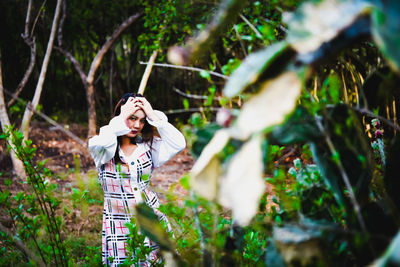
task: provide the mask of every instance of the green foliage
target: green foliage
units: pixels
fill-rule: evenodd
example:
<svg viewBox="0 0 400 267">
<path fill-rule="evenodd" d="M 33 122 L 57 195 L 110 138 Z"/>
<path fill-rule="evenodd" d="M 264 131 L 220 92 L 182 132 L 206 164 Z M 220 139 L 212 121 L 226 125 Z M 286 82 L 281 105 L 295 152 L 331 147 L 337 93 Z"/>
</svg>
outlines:
<svg viewBox="0 0 400 267">
<path fill-rule="evenodd" d="M 27 176 L 25 190 L 18 192 L 13 196 L 8 189 L 1 192 L 1 205 L 12 221 L 19 239 L 23 240 L 26 244 L 40 255 L 40 258 L 43 263 L 66 266 L 68 261 L 67 256 L 67 251 L 62 236 L 61 227 L 61 218 L 55 214 L 60 204 L 60 200 L 54 196 L 55 185 L 47 181 L 53 176 L 48 169 L 44 167 L 44 162 L 39 162 L 35 165 L 32 159 L 36 149 L 32 145 L 32 140 L 24 140 L 22 133 L 17 131 L 12 126 L 1 137 L 7 141 L 9 151 L 13 149 L 17 156 L 24 164 L 24 169 Z M 13 257 L 15 252 L 11 252 L 7 257 Z M 6 182 L 6 186 L 10 186 L 11 182 Z M 12 246 L 7 248 L 13 250 Z"/>
<path fill-rule="evenodd" d="M 236 121 L 225 129 L 212 129 L 210 124 L 197 132 L 197 137 L 203 138 L 204 142 L 195 142 L 192 148 L 197 156 L 202 151 L 194 168 L 196 172 L 194 181 L 205 184 L 205 174 L 209 174 L 209 191 L 213 190 L 215 176 L 218 176 L 217 201 L 235 211 L 245 196 L 238 194 L 232 198 L 237 201 L 234 207 L 227 204 L 228 194 L 221 189 L 238 173 L 246 174 L 247 165 L 233 168 L 230 163 L 258 136 L 262 136 L 263 164 L 267 183 L 273 187 L 272 191 L 259 198 L 253 197 L 253 201 L 260 204 L 259 212 L 255 214 L 250 227 L 263 227 L 264 241 L 269 239 L 270 255 L 280 254 L 282 260 L 277 265 L 299 266 L 326 265 L 328 261 L 338 261 L 344 264 L 364 265 L 372 262 L 371 251 L 382 253 L 399 224 L 399 212 L 398 197 L 394 195 L 398 184 L 394 179 L 397 168 L 393 165 L 398 159 L 398 136 L 391 140 L 366 134 L 366 129 L 370 122 L 369 116 L 374 117 L 372 112 L 365 111 L 371 98 L 362 91 L 365 79 L 383 59 L 377 52 L 378 61 L 368 60 L 366 55 L 376 53 L 374 43 L 360 43 L 360 39 L 372 33 L 378 46 L 394 70 L 398 71 L 396 50 L 393 45 L 398 38 L 396 13 L 399 5 L 391 1 L 384 3 L 377 1 L 333 1 L 315 1 L 306 3 L 285 19 L 289 30 L 285 39 L 240 59 L 241 66 L 226 65 L 231 76 L 225 86 L 224 93 L 230 97 L 238 95 L 248 88 L 249 99 L 241 108 Z M 244 34 L 245 23 L 238 23 L 233 29 L 245 55 L 254 48 L 250 45 L 260 46 L 279 39 L 268 26 L 256 25 L 264 35 L 259 36 L 255 30 L 253 36 Z M 400 98 L 396 95 L 382 105 L 387 111 L 387 117 L 397 121 L 398 117 L 395 111 Z M 240 146 L 232 146 L 227 157 L 214 157 L 224 155 L 228 146 L 220 146 L 217 150 L 215 142 L 207 145 L 207 140 L 211 140 L 212 132 L 221 137 L 221 142 L 233 143 L 240 142 Z M 302 158 L 295 160 L 292 168 L 282 156 L 287 146 L 294 148 L 295 153 L 305 154 Z M 386 77 L 375 79 L 374 88 L 379 88 L 378 95 L 388 87 L 383 85 L 396 81 L 396 76 L 385 73 Z M 203 251 L 203 257 L 211 256 L 215 260 L 218 243 L 213 248 Z M 255 19 L 262 9 L 256 1 L 250 21 L 257 23 Z M 303 90 L 299 98 L 292 91 L 300 79 Z M 224 259 L 239 263 L 234 248 Z M 224 35 L 223 44 L 227 48 L 234 35 Z M 386 147 L 389 142 L 395 147 L 386 154 Z M 256 189 L 247 191 L 243 187 L 243 194 L 255 194 Z M 198 192 L 206 197 L 207 190 L 199 187 Z M 386 242 L 378 240 L 377 235 L 382 235 L 387 238 Z M 398 135 L 398 126 L 389 129 Z M 241 177 L 249 182 L 256 177 Z M 244 50 L 243 42 L 252 43 Z M 394 9 L 386 14 L 383 10 L 388 10 L 389 6 Z M 194 43 L 190 48 L 196 49 L 199 44 Z M 256 248 L 253 243 L 254 254 L 259 255 Z M 372 25 L 367 23 L 372 15 Z M 196 50 L 189 57 L 198 55 Z M 298 80 L 291 77 L 295 72 Z M 210 34 L 205 26 L 205 35 Z M 388 179 L 384 182 L 385 170 Z M 261 247 L 265 247 L 267 243 L 263 242 Z"/>
</svg>

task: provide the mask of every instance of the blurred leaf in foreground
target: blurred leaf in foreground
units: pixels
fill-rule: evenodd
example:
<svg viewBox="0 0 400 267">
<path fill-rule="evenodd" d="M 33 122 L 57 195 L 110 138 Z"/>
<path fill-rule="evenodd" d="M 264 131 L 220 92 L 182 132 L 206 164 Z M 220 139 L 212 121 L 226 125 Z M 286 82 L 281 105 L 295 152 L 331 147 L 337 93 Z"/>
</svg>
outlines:
<svg viewBox="0 0 400 267">
<path fill-rule="evenodd" d="M 268 127 L 282 123 L 287 115 L 295 108 L 297 100 L 301 92 L 301 82 L 296 72 L 287 72 L 272 80 L 270 80 L 261 85 L 261 91 L 244 104 L 241 112 L 232 130 L 232 135 L 239 139 L 246 139 L 253 133 L 261 131 Z"/>
<path fill-rule="evenodd" d="M 331 40 L 337 36 L 342 30 L 353 23 L 369 4 L 364 1 L 359 0 L 355 1 L 331 0 L 326 0 L 316 5 L 308 2 L 304 4 L 294 13 L 285 13 L 283 19 L 289 26 L 287 38 L 288 43 L 292 45 L 293 48 L 301 54 L 309 53 L 318 49 L 322 44 Z"/>
<path fill-rule="evenodd" d="M 191 171 L 191 185 L 195 192 L 201 196 L 209 200 L 215 199 L 217 194 L 217 184 L 219 176 L 222 174 L 222 169 L 220 160 L 218 155 L 222 150 L 228 142 L 230 138 L 229 132 L 225 129 L 221 129 L 216 132 L 214 136 L 205 148 L 196 162 Z"/>
<path fill-rule="evenodd" d="M 265 189 L 265 183 L 263 177 L 263 161 L 261 147 L 261 136 L 259 135 L 254 137 L 249 141 L 243 145 L 239 152 L 233 156 L 227 168 L 226 176 L 221 180 L 221 184 L 219 196 L 219 202 L 226 207 L 232 209 L 233 213 L 233 218 L 239 225 L 243 226 L 248 225 L 252 218 L 257 213 L 260 199 Z"/>
<path fill-rule="evenodd" d="M 232 74 L 224 88 L 224 94 L 228 97 L 233 97 L 239 93 L 252 83 L 256 82 L 261 74 L 279 55 L 285 51 L 288 46 L 286 42 L 279 42 L 259 51 L 253 53 L 248 56 L 242 63 Z"/>
<path fill-rule="evenodd" d="M 400 70 L 400 52 L 399 48 L 400 42 L 400 1 L 396 0 L 388 0 L 383 4 L 381 8 L 374 8 L 372 12 L 372 33 L 375 41 L 382 52 L 385 56 L 392 68 L 393 68 L 399 72 Z"/>
<path fill-rule="evenodd" d="M 400 266 L 400 231 L 393 239 L 390 245 L 386 251 L 383 256 L 382 256 L 374 262 L 371 266 L 374 267 L 396 266 Z"/>
</svg>

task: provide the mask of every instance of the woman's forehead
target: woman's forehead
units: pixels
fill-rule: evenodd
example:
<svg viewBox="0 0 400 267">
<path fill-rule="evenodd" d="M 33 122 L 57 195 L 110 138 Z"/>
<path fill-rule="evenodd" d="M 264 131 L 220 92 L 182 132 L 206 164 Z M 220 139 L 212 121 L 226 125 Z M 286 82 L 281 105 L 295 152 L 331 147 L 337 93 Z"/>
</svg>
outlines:
<svg viewBox="0 0 400 267">
<path fill-rule="evenodd" d="M 145 118 L 146 116 L 145 112 L 141 109 L 137 110 L 133 115 L 134 115 L 140 119 Z"/>
</svg>

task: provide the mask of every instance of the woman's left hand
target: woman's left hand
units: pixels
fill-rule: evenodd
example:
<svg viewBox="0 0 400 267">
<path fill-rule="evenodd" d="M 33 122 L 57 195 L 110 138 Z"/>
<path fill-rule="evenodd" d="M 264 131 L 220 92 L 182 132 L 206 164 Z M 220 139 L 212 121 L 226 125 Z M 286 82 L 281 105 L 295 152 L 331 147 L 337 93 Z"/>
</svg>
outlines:
<svg viewBox="0 0 400 267">
<path fill-rule="evenodd" d="M 134 102 L 135 105 L 143 110 L 148 118 L 153 121 L 157 121 L 161 119 L 156 115 L 151 105 L 147 100 L 146 98 L 142 97 L 135 97 Z"/>
</svg>

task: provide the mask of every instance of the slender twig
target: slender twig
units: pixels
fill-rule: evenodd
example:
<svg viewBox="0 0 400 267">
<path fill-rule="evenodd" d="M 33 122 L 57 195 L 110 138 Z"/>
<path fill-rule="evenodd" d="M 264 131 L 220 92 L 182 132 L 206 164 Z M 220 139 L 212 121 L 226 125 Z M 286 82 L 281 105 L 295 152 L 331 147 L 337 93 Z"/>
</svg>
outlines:
<svg viewBox="0 0 400 267">
<path fill-rule="evenodd" d="M 180 95 L 181 95 L 187 98 L 198 99 L 204 100 L 209 98 L 207 97 L 209 96 L 197 95 L 188 94 L 180 90 L 175 87 L 173 87 L 173 90 Z M 221 97 L 217 97 L 219 96 L 215 97 L 214 96 L 214 100 L 218 100 L 217 101 L 221 100 Z"/>
<path fill-rule="evenodd" d="M 244 54 L 244 56 L 248 57 L 246 56 L 248 55 L 245 47 L 243 43 L 243 41 L 239 33 L 236 25 L 232 28 L 234 28 L 235 32 L 240 44 Z"/>
<path fill-rule="evenodd" d="M 342 162 L 340 158 L 339 158 L 335 161 L 342 177 L 349 194 L 352 203 L 356 212 L 356 214 L 357 218 L 362 230 L 366 235 L 367 231 L 366 225 L 363 218 L 362 218 L 360 205 L 359 204 L 356 198 L 349 178 L 346 172 Z M 338 154 L 329 135 L 323 126 L 319 118 L 317 116 L 316 119 L 316 123 L 319 129 L 323 134 L 325 138 L 325 140 L 332 155 L 334 155 Z"/>
<path fill-rule="evenodd" d="M 356 198 L 349 178 L 347 174 L 343 164 L 340 158 L 335 161 L 341 176 L 343 180 L 348 191 L 349 196 L 355 210 L 358 222 L 359 222 L 361 229 L 364 234 L 367 234 L 367 228 L 361 213 L 361 209 L 359 204 Z M 322 124 L 321 119 L 315 115 L 315 120 L 318 128 L 323 135 L 330 151 L 331 155 L 337 155 L 338 153 L 328 133 Z M 307 91 L 310 96 L 311 101 L 315 103 L 315 100 L 310 92 L 307 89 Z M 370 252 L 373 252 L 372 247 Z"/>
<path fill-rule="evenodd" d="M 190 67 L 179 65 L 175 65 L 163 63 L 154 63 L 154 66 L 163 67 L 180 69 L 199 72 L 206 71 L 210 73 L 210 75 L 215 75 L 213 76 L 219 77 L 224 79 L 228 79 L 229 77 L 225 75 L 215 72 L 195 67 Z M 150 63 L 147 62 L 139 61 L 139 65 L 140 64 L 146 65 Z"/>
<path fill-rule="evenodd" d="M 71 62 L 75 69 L 78 73 L 85 87 L 87 86 L 87 77 L 80 64 L 74 56 L 68 51 L 58 46 L 55 46 L 54 49 L 60 52 Z"/>
<path fill-rule="evenodd" d="M 44 0 L 40 8 L 39 9 L 39 10 L 33 24 L 31 31 L 30 36 L 33 36 L 33 33 L 38 20 L 43 9 L 43 8 L 45 5 L 47 1 L 48 0 Z"/>
<path fill-rule="evenodd" d="M 275 26 L 275 25 L 278 23 L 274 21 L 266 18 L 262 18 L 264 21 Z M 287 27 L 286 29 L 282 24 L 279 24 L 278 27 L 280 29 L 284 32 L 287 33 L 288 31 Z"/>
<path fill-rule="evenodd" d="M 170 110 L 162 111 L 166 114 L 187 113 L 185 112 L 204 112 L 205 110 L 212 111 L 217 111 L 223 108 L 217 107 L 198 107 L 200 108 L 196 108 L 180 109 Z"/>
<path fill-rule="evenodd" d="M 87 76 L 87 81 L 89 84 L 93 82 L 95 73 L 103 58 L 105 54 L 111 46 L 124 30 L 126 29 L 144 13 L 141 11 L 129 17 L 124 21 L 119 26 L 107 40 L 103 45 L 96 55 L 91 64 L 89 72 Z"/>
<path fill-rule="evenodd" d="M 254 25 L 245 17 L 241 14 L 238 16 L 254 31 L 257 37 L 262 38 L 263 38 L 262 34 L 258 31 Z"/>
<path fill-rule="evenodd" d="M 29 0 L 27 9 L 27 13 L 25 21 L 24 35 L 25 37 L 29 36 L 29 28 L 30 18 L 32 6 L 32 0 Z"/>
<path fill-rule="evenodd" d="M 29 28 L 32 6 L 32 0 L 29 0 L 27 9 L 27 13 L 25 21 L 25 28 L 24 32 L 21 36 L 24 41 L 30 48 L 30 59 L 28 67 L 21 81 L 18 85 L 16 90 L 15 91 L 14 96 L 19 96 L 28 81 L 28 80 L 32 73 L 36 62 L 36 43 L 35 39 L 29 32 Z M 13 98 L 7 103 L 7 107 L 9 107 L 13 104 L 15 100 Z"/>
<path fill-rule="evenodd" d="M 58 0 L 57 3 L 51 29 L 50 35 L 42 65 L 38 81 L 36 86 L 34 95 L 32 101 L 33 108 L 36 109 L 39 102 L 43 87 L 51 55 L 53 47 L 56 32 L 60 13 L 61 8 L 62 0 Z M 30 109 L 25 109 L 25 110 L 21 124 L 21 130 L 23 133 L 25 138 L 28 138 L 29 132 L 29 126 L 33 113 Z"/>
<path fill-rule="evenodd" d="M 374 114 L 373 112 L 369 110 L 364 108 L 350 107 L 352 109 L 357 112 L 365 115 L 372 118 L 377 118 L 394 129 L 398 131 L 400 131 L 400 127 L 394 123 L 392 122 L 394 121 L 385 118 L 379 115 Z"/>
</svg>

